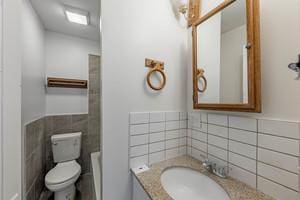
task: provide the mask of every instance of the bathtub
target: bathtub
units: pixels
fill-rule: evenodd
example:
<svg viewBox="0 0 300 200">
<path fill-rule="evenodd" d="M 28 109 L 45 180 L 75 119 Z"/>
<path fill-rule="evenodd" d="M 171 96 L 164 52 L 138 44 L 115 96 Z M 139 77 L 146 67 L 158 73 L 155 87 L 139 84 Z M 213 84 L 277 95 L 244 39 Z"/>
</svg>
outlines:
<svg viewBox="0 0 300 200">
<path fill-rule="evenodd" d="M 100 152 L 93 152 L 95 153 L 91 153 L 91 159 L 92 173 L 93 177 L 94 193 L 94 199 L 97 200 L 101 200 L 101 160 L 101 156 Z"/>
</svg>

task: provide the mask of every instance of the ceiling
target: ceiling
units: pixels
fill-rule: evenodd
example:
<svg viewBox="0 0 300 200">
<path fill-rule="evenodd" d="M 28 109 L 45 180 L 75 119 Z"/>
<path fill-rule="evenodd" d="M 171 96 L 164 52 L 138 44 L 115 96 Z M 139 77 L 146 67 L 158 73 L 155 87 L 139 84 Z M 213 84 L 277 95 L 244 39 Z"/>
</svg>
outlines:
<svg viewBox="0 0 300 200">
<path fill-rule="evenodd" d="M 99 41 L 100 35 L 100 0 L 31 0 L 32 5 L 36 11 L 40 18 L 46 29 L 49 30 L 62 33 L 87 39 Z M 89 12 L 90 18 L 90 24 L 87 26 L 77 24 L 68 22 L 65 16 L 64 11 L 64 5 L 66 5 L 81 9 Z"/>
<path fill-rule="evenodd" d="M 238 0 L 232 4 L 228 7 L 223 10 L 222 13 L 222 25 L 221 30 L 222 28 L 222 33 L 224 33 L 246 24 L 246 1 L 244 0 Z"/>
</svg>

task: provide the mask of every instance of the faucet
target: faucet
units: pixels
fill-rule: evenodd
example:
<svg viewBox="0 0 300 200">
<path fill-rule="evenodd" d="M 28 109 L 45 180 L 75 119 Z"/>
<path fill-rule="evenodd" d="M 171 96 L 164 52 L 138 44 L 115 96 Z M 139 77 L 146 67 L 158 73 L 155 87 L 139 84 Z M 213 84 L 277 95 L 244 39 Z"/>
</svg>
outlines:
<svg viewBox="0 0 300 200">
<path fill-rule="evenodd" d="M 202 163 L 202 165 L 208 172 L 213 174 L 221 178 L 227 178 L 228 174 L 228 171 L 230 168 L 226 166 L 219 167 L 216 163 L 211 163 L 208 159 L 204 159 L 206 160 Z"/>
</svg>

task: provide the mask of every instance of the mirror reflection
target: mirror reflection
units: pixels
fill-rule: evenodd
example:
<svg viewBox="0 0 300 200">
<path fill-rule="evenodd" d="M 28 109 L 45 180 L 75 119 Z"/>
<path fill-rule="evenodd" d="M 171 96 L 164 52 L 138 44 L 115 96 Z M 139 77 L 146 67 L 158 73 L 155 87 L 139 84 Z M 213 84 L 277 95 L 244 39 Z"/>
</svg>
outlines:
<svg viewBox="0 0 300 200">
<path fill-rule="evenodd" d="M 246 104 L 248 103 L 248 66 L 247 25 L 246 2 L 245 0 L 238 0 L 232 4 L 199 25 L 197 27 L 197 64 L 198 68 L 197 72 L 198 78 L 198 101 L 199 103 Z"/>
</svg>

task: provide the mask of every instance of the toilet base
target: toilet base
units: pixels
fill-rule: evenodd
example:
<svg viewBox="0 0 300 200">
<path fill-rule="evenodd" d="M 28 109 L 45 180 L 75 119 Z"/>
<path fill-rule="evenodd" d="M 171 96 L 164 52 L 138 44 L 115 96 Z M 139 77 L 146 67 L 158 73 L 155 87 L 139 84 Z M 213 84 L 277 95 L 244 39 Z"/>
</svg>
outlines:
<svg viewBox="0 0 300 200">
<path fill-rule="evenodd" d="M 55 192 L 54 195 L 54 199 L 57 200 L 75 200 L 76 189 L 74 184 L 71 185 L 63 190 Z"/>
</svg>

